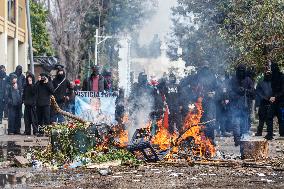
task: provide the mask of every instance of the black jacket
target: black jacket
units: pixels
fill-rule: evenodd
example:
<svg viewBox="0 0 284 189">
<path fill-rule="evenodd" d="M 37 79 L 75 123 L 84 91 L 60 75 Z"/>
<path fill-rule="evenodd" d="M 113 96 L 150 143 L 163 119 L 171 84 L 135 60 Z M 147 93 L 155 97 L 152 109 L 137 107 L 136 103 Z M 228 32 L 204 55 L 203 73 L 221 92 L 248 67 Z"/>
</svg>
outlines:
<svg viewBox="0 0 284 189">
<path fill-rule="evenodd" d="M 256 103 L 257 107 L 258 106 L 263 103 L 267 104 L 271 103 L 269 101 L 273 94 L 271 85 L 271 81 L 268 81 L 264 80 L 259 82 L 256 88 L 256 97 L 259 99 L 255 101 L 259 103 Z"/>
<path fill-rule="evenodd" d="M 35 79 L 33 75 L 29 75 L 28 77 L 27 75 L 26 81 L 26 85 L 24 86 L 23 97 L 23 103 L 27 106 L 35 106 L 36 104 L 37 92 L 35 83 Z M 28 78 L 31 77 L 32 77 L 32 83 L 30 86 L 28 83 Z"/>
<path fill-rule="evenodd" d="M 1 70 L 0 71 L 0 99 L 3 100 L 4 100 L 5 95 L 7 86 L 7 77 L 5 72 Z"/>
<path fill-rule="evenodd" d="M 176 84 L 168 84 L 167 86 L 166 101 L 169 107 L 170 111 L 170 113 L 178 113 L 179 109 L 179 96 L 180 96 L 178 92 L 179 92 L 178 89 L 178 85 Z"/>
<path fill-rule="evenodd" d="M 25 77 L 22 73 L 22 66 L 17 66 L 15 72 L 13 74 L 17 75 L 17 80 L 18 88 L 22 93 L 25 85 L 26 80 L 25 82 Z"/>
<path fill-rule="evenodd" d="M 54 92 L 54 88 L 52 83 L 51 82 L 45 83 L 39 82 L 36 84 L 37 100 L 37 106 L 49 106 L 50 104 L 50 100 L 51 94 L 52 96 Z"/>
<path fill-rule="evenodd" d="M 19 88 L 18 89 L 14 89 L 13 84 L 12 86 L 12 82 L 13 78 L 16 78 L 16 75 L 12 74 L 10 74 L 9 80 L 9 85 L 7 85 L 6 94 L 6 98 L 5 98 L 6 100 L 5 101 L 7 102 L 8 106 L 18 106 L 22 104 L 22 94 Z"/>
<path fill-rule="evenodd" d="M 281 106 L 284 106 L 284 76 L 280 69 L 278 65 L 273 63 L 271 66 L 272 73 L 271 88 L 272 86 L 273 97 L 276 97 L 276 103 Z"/>
<path fill-rule="evenodd" d="M 245 109 L 249 108 L 249 102 L 250 100 L 255 98 L 255 91 L 253 83 L 253 81 L 248 77 L 240 81 L 236 78 L 238 77 L 234 77 L 231 79 L 230 86 L 230 92 L 229 90 L 231 105 L 234 107 L 240 109 Z"/>
<path fill-rule="evenodd" d="M 64 80 L 57 77 L 53 80 L 52 84 L 53 82 L 54 91 L 54 95 L 57 102 L 58 103 L 60 104 L 65 102 L 65 98 L 68 94 L 68 90 L 70 90 L 70 83 L 68 79 L 67 81 L 66 77 Z"/>
</svg>

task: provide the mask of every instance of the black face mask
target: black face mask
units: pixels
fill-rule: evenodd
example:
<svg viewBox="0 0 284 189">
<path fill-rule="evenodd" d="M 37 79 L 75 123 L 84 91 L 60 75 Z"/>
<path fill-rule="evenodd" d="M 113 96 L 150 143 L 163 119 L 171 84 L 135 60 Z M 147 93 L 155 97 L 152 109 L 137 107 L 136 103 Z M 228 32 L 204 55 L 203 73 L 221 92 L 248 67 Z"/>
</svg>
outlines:
<svg viewBox="0 0 284 189">
<path fill-rule="evenodd" d="M 99 75 L 99 73 L 96 69 L 94 72 L 93 70 L 93 75 L 95 76 Z"/>
<path fill-rule="evenodd" d="M 169 78 L 169 82 L 172 84 L 175 84 L 176 83 L 176 79 L 174 78 Z"/>
<path fill-rule="evenodd" d="M 57 78 L 58 77 L 60 79 L 64 79 L 64 74 L 58 74 Z"/>
<path fill-rule="evenodd" d="M 272 77 L 272 75 L 270 74 L 265 74 L 264 79 L 266 81 L 271 81 Z"/>
<path fill-rule="evenodd" d="M 6 77 L 6 73 L 2 70 L 0 70 L 0 78 L 2 79 Z"/>
<path fill-rule="evenodd" d="M 244 70 L 238 70 L 237 73 L 237 77 L 240 81 L 241 80 L 245 79 L 246 74 Z"/>
</svg>

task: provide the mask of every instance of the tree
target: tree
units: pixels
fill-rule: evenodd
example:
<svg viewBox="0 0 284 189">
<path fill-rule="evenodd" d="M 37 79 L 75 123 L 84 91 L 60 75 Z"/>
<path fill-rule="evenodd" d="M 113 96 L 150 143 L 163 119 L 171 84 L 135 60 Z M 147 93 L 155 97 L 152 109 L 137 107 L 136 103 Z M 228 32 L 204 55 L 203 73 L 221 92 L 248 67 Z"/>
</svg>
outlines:
<svg viewBox="0 0 284 189">
<path fill-rule="evenodd" d="M 178 48 L 181 47 L 183 50 L 182 58 L 186 63 L 186 65 L 190 65 L 198 67 L 202 66 L 206 62 L 210 63 L 212 68 L 220 72 L 228 67 L 228 64 L 233 60 L 231 60 L 235 55 L 233 50 L 231 46 L 224 40 L 223 40 L 219 34 L 219 29 L 218 25 L 215 20 L 215 16 L 219 14 L 218 5 L 225 1 L 213 0 L 198 0 L 179 0 L 177 5 L 173 10 L 173 22 L 174 26 L 172 30 L 172 34 L 170 39 L 168 42 L 169 49 L 168 52 L 169 57 L 173 60 L 177 60 L 179 57 L 177 53 Z"/>
<path fill-rule="evenodd" d="M 153 6 L 149 6 L 149 3 L 155 0 L 145 0 L 147 1 L 133 0 L 129 1 L 119 0 L 50 0 L 46 1 L 40 0 L 48 10 L 48 23 L 53 45 L 61 63 L 66 66 L 67 77 L 74 80 L 84 67 L 89 69 L 86 63 L 89 58 L 94 59 L 94 46 L 95 40 L 94 38 L 96 29 L 100 27 L 100 35 L 110 35 L 115 36 L 119 34 L 135 30 L 145 18 L 149 16 Z M 108 40 L 101 44 L 99 50 L 99 64 L 108 67 L 117 67 L 118 57 L 118 52 L 116 47 L 119 47 L 118 39 L 111 39 L 113 40 Z"/>
<path fill-rule="evenodd" d="M 30 1 L 31 22 L 32 34 L 33 43 L 33 47 L 35 50 L 34 55 L 36 56 L 40 56 L 45 55 L 49 56 L 53 54 L 53 51 L 49 34 L 46 26 L 48 13 L 46 9 L 40 4 L 34 1 Z"/>
<path fill-rule="evenodd" d="M 284 53 L 284 39 L 283 35 L 284 29 L 284 2 L 279 0 L 264 0 L 260 1 L 254 0 L 239 0 L 231 3 L 229 7 L 220 7 L 220 10 L 222 10 L 226 13 L 222 22 L 221 33 L 223 38 L 229 41 L 240 53 L 240 55 L 236 61 L 236 63 L 244 63 L 258 68 L 258 70 L 262 70 L 269 60 L 283 63 Z"/>
<path fill-rule="evenodd" d="M 140 27 L 142 23 L 153 15 L 156 5 L 156 0 L 147 0 L 143 1 L 139 0 L 132 0 L 126 2 L 122 0 L 105 0 L 97 4 L 93 4 L 93 5 L 87 15 L 86 15 L 82 29 L 84 36 L 89 42 L 90 45 L 96 43 L 94 37 L 96 29 L 100 28 L 100 35 L 110 35 L 114 37 L 120 37 L 125 36 L 134 32 Z M 117 64 L 119 60 L 118 55 L 118 51 L 119 43 L 118 44 L 119 39 L 118 38 L 114 39 L 110 39 L 104 42 L 99 48 L 99 64 L 107 68 L 112 68 L 113 71 L 117 68 Z M 92 52 L 94 52 L 94 46 L 92 45 Z"/>
<path fill-rule="evenodd" d="M 207 58 L 212 63 L 217 58 L 215 62 L 218 66 L 222 61 L 225 67 L 241 63 L 253 67 L 257 67 L 260 72 L 268 60 L 283 61 L 283 53 L 284 47 L 283 43 L 284 19 L 284 2 L 279 0 L 240 0 L 236 1 L 222 0 L 178 0 L 179 4 L 173 11 L 175 27 L 173 31 L 174 40 L 170 41 L 169 46 L 173 48 L 169 52 L 172 58 L 177 58 L 176 51 L 177 47 L 181 46 L 185 48 L 183 56 L 186 62 L 195 65 Z M 216 68 L 215 64 L 211 67 Z"/>
</svg>

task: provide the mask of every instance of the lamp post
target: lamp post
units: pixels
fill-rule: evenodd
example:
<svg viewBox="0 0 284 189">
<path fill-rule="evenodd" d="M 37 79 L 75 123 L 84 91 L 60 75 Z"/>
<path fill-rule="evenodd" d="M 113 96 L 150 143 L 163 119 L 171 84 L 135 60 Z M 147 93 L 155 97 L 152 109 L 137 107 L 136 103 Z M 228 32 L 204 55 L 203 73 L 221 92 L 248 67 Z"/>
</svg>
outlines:
<svg viewBox="0 0 284 189">
<path fill-rule="evenodd" d="M 98 65 L 98 47 L 100 44 L 108 39 L 112 38 L 116 38 L 115 37 L 109 36 L 100 36 L 99 33 L 99 29 L 96 29 L 96 33 L 95 38 L 96 39 L 95 42 L 95 65 Z M 100 40 L 101 39 L 103 40 Z"/>
</svg>

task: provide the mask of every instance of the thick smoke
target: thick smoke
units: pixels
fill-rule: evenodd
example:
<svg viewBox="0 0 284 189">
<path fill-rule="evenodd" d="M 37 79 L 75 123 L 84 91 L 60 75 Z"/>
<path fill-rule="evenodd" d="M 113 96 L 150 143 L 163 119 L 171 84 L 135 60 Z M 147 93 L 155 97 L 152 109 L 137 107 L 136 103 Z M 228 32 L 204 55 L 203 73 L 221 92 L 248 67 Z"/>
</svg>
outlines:
<svg viewBox="0 0 284 189">
<path fill-rule="evenodd" d="M 127 106 L 129 114 L 129 121 L 127 124 L 127 128 L 129 135 L 130 140 L 136 130 L 137 129 L 146 127 L 146 126 L 149 122 L 150 118 L 150 114 L 153 110 L 154 100 L 152 95 L 147 91 L 146 91 L 139 94 L 137 96 L 133 96 L 132 99 L 130 99 L 128 106 Z"/>
</svg>

